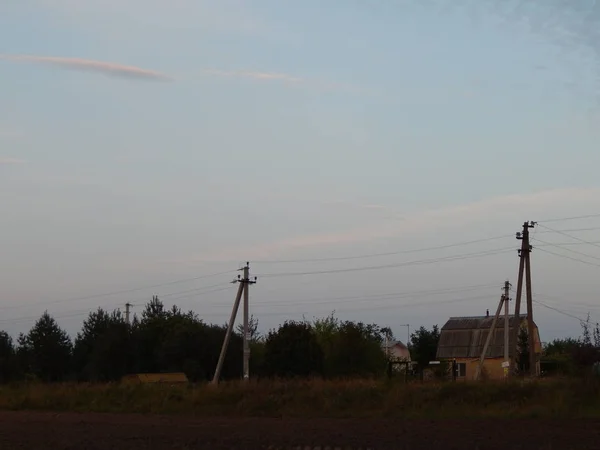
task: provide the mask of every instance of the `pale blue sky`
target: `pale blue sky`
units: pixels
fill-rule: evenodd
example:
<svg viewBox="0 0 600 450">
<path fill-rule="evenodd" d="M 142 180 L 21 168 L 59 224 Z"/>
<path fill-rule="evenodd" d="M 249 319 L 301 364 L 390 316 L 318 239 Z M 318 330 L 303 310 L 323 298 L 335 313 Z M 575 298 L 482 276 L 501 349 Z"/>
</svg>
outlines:
<svg viewBox="0 0 600 450">
<path fill-rule="evenodd" d="M 526 1 L 515 10 L 516 2 L 482 1 L 273 1 L 9 0 L 0 6 L 0 327 L 14 333 L 25 330 L 46 307 L 73 334 L 88 309 L 96 306 L 117 307 L 129 300 L 139 304 L 155 292 L 218 323 L 226 320 L 233 292 L 211 287 L 230 280 L 231 274 L 106 297 L 79 298 L 237 269 L 241 261 L 250 260 L 256 275 L 385 265 L 518 246 L 513 238 L 421 253 L 325 262 L 269 263 L 259 261 L 325 258 L 410 250 L 515 233 L 522 221 L 593 214 L 600 208 L 598 106 L 600 13 L 594 2 Z M 401 323 L 442 325 L 448 316 L 481 314 L 494 309 L 505 277 L 515 282 L 518 261 L 513 253 L 450 262 L 299 277 L 264 277 L 252 294 L 253 310 L 266 330 L 287 318 L 321 315 L 335 308 L 341 316 L 390 326 L 402 337 Z M 534 255 L 534 291 L 546 295 L 544 302 L 582 317 L 589 310 L 600 319 L 597 303 L 597 267 L 539 252 Z M 540 307 L 535 312 L 543 340 L 580 332 L 577 320 Z M 558 229 L 600 228 L 600 219 L 548 223 Z M 474 286 L 494 286 L 418 297 L 413 292 Z M 576 231 L 580 239 L 599 241 L 600 230 Z M 210 292 L 180 298 L 174 293 L 204 287 Z M 559 243 L 570 242 L 568 237 L 547 232 L 543 240 Z M 593 245 L 576 245 L 571 249 L 600 257 Z M 561 254 L 583 258 L 562 248 L 548 247 Z M 380 298 L 373 295 L 403 293 Z"/>
</svg>

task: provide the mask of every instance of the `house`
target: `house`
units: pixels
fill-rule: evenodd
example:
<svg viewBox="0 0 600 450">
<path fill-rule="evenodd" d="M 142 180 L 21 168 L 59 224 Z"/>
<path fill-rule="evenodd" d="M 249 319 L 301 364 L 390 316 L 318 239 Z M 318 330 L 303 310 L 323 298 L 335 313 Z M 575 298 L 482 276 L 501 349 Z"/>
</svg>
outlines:
<svg viewBox="0 0 600 450">
<path fill-rule="evenodd" d="M 399 341 L 385 341 L 382 345 L 384 351 L 388 358 L 392 360 L 399 361 L 410 361 L 410 352 L 406 345 Z"/>
<path fill-rule="evenodd" d="M 463 317 L 451 317 L 441 329 L 436 358 L 440 360 L 455 361 L 457 379 L 469 380 L 474 379 L 481 354 L 492 325 L 493 319 L 488 312 L 485 316 Z M 500 316 L 497 322 L 484 361 L 483 372 L 489 379 L 504 379 L 504 374 L 503 364 L 504 360 L 504 316 Z M 511 315 L 509 319 L 509 357 L 513 356 L 511 350 L 514 344 L 514 326 L 527 328 L 527 318 L 522 315 L 518 317 Z M 534 341 L 537 364 L 537 373 L 539 373 L 539 359 L 541 352 L 541 343 L 538 329 L 534 322 Z"/>
<path fill-rule="evenodd" d="M 121 382 L 128 384 L 162 383 L 167 384 L 173 384 L 188 383 L 188 377 L 183 373 L 140 373 L 138 374 L 129 374 L 122 377 Z"/>
</svg>

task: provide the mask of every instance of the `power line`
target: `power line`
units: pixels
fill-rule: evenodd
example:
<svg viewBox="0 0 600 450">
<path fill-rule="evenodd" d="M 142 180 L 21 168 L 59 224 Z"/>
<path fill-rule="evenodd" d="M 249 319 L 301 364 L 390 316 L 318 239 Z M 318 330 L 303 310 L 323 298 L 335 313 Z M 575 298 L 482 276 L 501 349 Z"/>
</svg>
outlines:
<svg viewBox="0 0 600 450">
<path fill-rule="evenodd" d="M 553 229 L 542 224 L 538 225 L 552 232 L 554 232 L 565 236 L 583 243 L 595 246 L 600 248 L 600 244 L 598 244 L 591 242 L 585 240 L 575 236 L 573 236 L 563 231 Z"/>
<path fill-rule="evenodd" d="M 352 272 L 384 269 L 389 268 L 394 268 L 415 265 L 427 264 L 450 261 L 461 260 L 486 256 L 491 256 L 514 251 L 513 247 L 505 248 L 497 249 L 481 252 L 437 258 L 411 261 L 406 262 L 374 266 L 367 266 L 343 269 L 334 269 L 318 271 L 300 272 L 287 272 L 260 274 L 260 278 L 314 275 Z"/>
<path fill-rule="evenodd" d="M 252 303 L 255 305 L 262 305 L 270 307 L 274 307 L 296 305 L 317 305 L 335 303 L 346 303 L 359 302 L 369 300 L 382 300 L 397 299 L 417 297 L 421 297 L 431 295 L 440 295 L 479 290 L 487 288 L 496 288 L 498 284 L 488 284 L 486 285 L 480 285 L 468 286 L 461 288 L 452 288 L 429 290 L 424 290 L 408 292 L 396 292 L 380 294 L 349 296 L 326 297 L 307 299 L 307 301 L 279 302 L 260 301 Z"/>
<path fill-rule="evenodd" d="M 255 263 L 272 264 L 318 262 L 338 261 L 345 260 L 363 259 L 404 254 L 418 253 L 428 251 L 439 250 L 468 245 L 495 240 L 513 237 L 513 235 L 502 235 L 493 237 L 485 238 L 469 241 L 465 241 L 452 244 L 415 249 L 394 251 L 390 252 L 377 253 L 357 255 L 341 257 L 313 258 L 307 259 L 285 260 L 264 260 L 254 261 Z"/>
<path fill-rule="evenodd" d="M 587 322 L 587 320 L 585 320 L 579 317 L 562 310 L 548 305 L 538 300 L 533 299 L 533 301 L 538 304 L 548 309 L 552 310 L 561 314 L 578 320 L 581 322 Z"/>
<path fill-rule="evenodd" d="M 556 256 L 568 259 L 585 264 L 593 266 L 600 267 L 600 264 L 596 264 L 591 262 L 575 258 L 550 251 L 542 248 L 536 247 L 537 250 Z"/>
<path fill-rule="evenodd" d="M 563 246 L 559 244 L 555 244 L 544 241 L 539 239 L 534 240 L 543 244 L 561 249 L 589 258 L 597 260 L 600 260 L 600 257 L 599 257 L 575 250 L 570 249 Z"/>
<path fill-rule="evenodd" d="M 81 297 L 33 303 L 25 305 L 4 306 L 0 308 L 0 310 L 14 309 L 26 307 L 73 302 L 88 300 L 116 295 L 120 295 L 150 289 L 167 286 L 204 279 L 232 273 L 235 271 L 228 270 L 223 272 L 216 273 L 172 281 L 159 284 L 110 292 L 109 293 L 97 294 Z"/>
<path fill-rule="evenodd" d="M 558 222 L 576 220 L 591 218 L 596 218 L 600 217 L 600 214 L 591 214 L 587 215 L 584 215 L 571 217 L 557 218 L 548 219 L 541 221 L 536 222 L 539 224 L 541 222 L 543 223 Z"/>
<path fill-rule="evenodd" d="M 189 295 L 178 296 L 173 298 L 170 299 L 172 300 L 180 300 L 198 296 L 202 296 L 206 294 L 219 292 L 227 290 L 230 290 L 230 286 L 226 286 L 228 287 L 223 287 L 206 291 L 204 291 Z"/>
<path fill-rule="evenodd" d="M 490 297 L 483 297 L 479 296 L 477 297 L 463 297 L 451 299 L 428 302 L 400 303 L 395 303 L 383 305 L 370 305 L 358 308 L 346 309 L 340 310 L 346 313 L 359 312 L 367 310 L 375 310 L 401 308 L 429 306 L 470 301 L 489 300 Z M 260 314 L 261 317 L 266 316 L 274 316 L 276 317 L 294 314 L 304 314 L 308 311 L 280 312 L 269 311 Z M 329 313 L 332 311 L 323 309 L 318 311 L 311 311 L 315 314 L 324 314 Z M 202 315 L 207 317 L 221 315 L 216 313 L 212 313 Z"/>
<path fill-rule="evenodd" d="M 580 228 L 564 229 L 554 231 L 548 231 L 550 230 L 544 231 L 539 231 L 539 233 L 563 232 L 576 232 L 595 231 L 600 230 L 600 227 L 588 227 L 584 228 Z"/>
<path fill-rule="evenodd" d="M 203 291 L 206 289 L 210 289 L 218 287 L 220 287 L 232 284 L 229 282 L 227 283 L 221 283 L 213 285 L 200 287 L 198 288 L 182 291 L 175 292 L 164 294 L 157 294 L 158 297 L 162 299 L 162 298 L 166 298 L 174 296 L 177 296 L 181 294 L 193 293 L 196 292 L 200 294 L 211 292 L 210 290 L 206 292 L 197 292 L 199 291 Z"/>
</svg>

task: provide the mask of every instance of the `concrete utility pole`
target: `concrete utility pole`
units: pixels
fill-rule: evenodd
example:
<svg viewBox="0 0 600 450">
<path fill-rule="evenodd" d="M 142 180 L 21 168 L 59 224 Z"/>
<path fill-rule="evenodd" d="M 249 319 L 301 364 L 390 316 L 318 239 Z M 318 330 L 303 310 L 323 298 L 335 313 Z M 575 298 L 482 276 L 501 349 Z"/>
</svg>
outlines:
<svg viewBox="0 0 600 450">
<path fill-rule="evenodd" d="M 410 338 L 410 324 L 402 324 L 398 326 L 406 326 L 407 328 L 407 339 L 406 343 L 407 349 L 409 344 Z"/>
<path fill-rule="evenodd" d="M 125 305 L 125 321 L 128 326 L 130 323 L 130 307 L 132 306 L 128 301 Z"/>
<path fill-rule="evenodd" d="M 244 380 L 249 380 L 249 360 L 250 354 L 248 338 L 249 331 L 248 328 L 249 296 L 248 289 L 249 285 L 256 283 L 256 276 L 252 282 L 249 277 L 249 262 L 245 267 L 238 270 L 243 270 L 244 275 L 242 279 L 238 274 L 238 279 L 231 283 L 239 283 L 239 286 L 226 333 L 212 383 L 216 385 L 219 381 L 222 368 L 227 350 L 242 296 L 244 293 L 244 314 L 243 359 Z"/>
<path fill-rule="evenodd" d="M 250 281 L 249 274 L 249 261 L 244 268 L 243 284 L 244 286 L 244 301 L 243 324 L 243 330 L 244 334 L 243 339 L 243 376 L 244 380 L 249 380 L 249 367 L 250 353 L 249 342 L 250 338 L 249 323 L 249 285 L 256 283 L 256 276 L 254 281 Z"/>
<path fill-rule="evenodd" d="M 485 358 L 490 343 L 494 334 L 495 329 L 497 321 L 501 312 L 503 303 L 505 302 L 505 298 L 503 294 L 500 300 L 493 320 L 486 339 L 484 346 L 480 355 L 480 359 L 477 368 L 475 376 L 475 380 L 479 379 L 482 371 Z"/>
<path fill-rule="evenodd" d="M 504 326 L 504 364 L 510 364 L 509 355 L 509 300 L 510 302 L 509 293 L 511 285 L 507 279 L 504 286 L 504 311 L 505 315 Z M 510 373 L 510 367 L 505 367 L 504 374 L 505 372 L 505 378 L 508 378 Z"/>
<path fill-rule="evenodd" d="M 522 241 L 521 249 L 519 251 L 520 264 L 519 265 L 519 272 L 515 305 L 515 318 L 516 322 L 513 332 L 513 337 L 511 361 L 512 370 L 516 370 L 518 334 L 520 327 L 520 308 L 522 293 L 524 275 L 525 275 L 527 286 L 527 313 L 529 354 L 530 362 L 530 374 L 537 377 L 537 362 L 535 354 L 535 338 L 533 318 L 533 303 L 531 281 L 531 274 L 530 255 L 532 248 L 529 241 L 529 229 L 535 227 L 536 223 L 532 221 L 523 223 L 523 231 L 516 234 L 516 238 Z"/>
</svg>

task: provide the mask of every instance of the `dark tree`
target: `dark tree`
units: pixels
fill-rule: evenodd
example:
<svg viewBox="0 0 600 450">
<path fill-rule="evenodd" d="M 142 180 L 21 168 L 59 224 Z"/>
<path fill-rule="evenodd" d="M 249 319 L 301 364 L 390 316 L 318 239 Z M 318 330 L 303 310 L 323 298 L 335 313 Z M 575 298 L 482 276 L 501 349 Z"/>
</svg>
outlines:
<svg viewBox="0 0 600 450">
<path fill-rule="evenodd" d="M 5 383 L 14 379 L 17 374 L 17 367 L 16 354 L 12 338 L 4 331 L 0 331 L 0 383 Z"/>
<path fill-rule="evenodd" d="M 527 373 L 529 370 L 529 338 L 527 328 L 521 327 L 518 334 L 517 349 L 517 367 L 520 373 Z"/>
<path fill-rule="evenodd" d="M 76 336 L 73 352 L 73 364 L 79 379 L 95 381 L 112 381 L 117 380 L 127 373 L 132 354 L 131 342 L 129 328 L 118 310 L 110 314 L 100 308 L 98 310 L 89 314 L 88 318 L 84 321 L 82 331 Z"/>
<path fill-rule="evenodd" d="M 592 344 L 592 339 L 590 329 L 591 325 L 590 324 L 590 314 L 588 313 L 586 321 L 581 321 L 582 332 L 581 341 L 584 346 L 591 346 Z"/>
<path fill-rule="evenodd" d="M 567 357 L 571 355 L 574 349 L 580 345 L 580 344 L 576 339 L 570 338 L 564 339 L 556 339 L 552 341 L 544 346 L 544 357 Z"/>
<path fill-rule="evenodd" d="M 333 339 L 333 345 L 327 359 L 328 375 L 336 377 L 359 376 L 375 376 L 384 373 L 386 368 L 386 356 L 381 346 L 382 340 L 380 332 L 377 326 L 347 321 L 341 323 Z"/>
<path fill-rule="evenodd" d="M 32 328 L 27 335 L 20 335 L 18 342 L 18 352 L 25 366 L 25 371 L 44 381 L 52 382 L 65 380 L 70 370 L 70 365 L 72 345 L 71 341 L 67 333 L 61 329 L 54 319 L 46 311 Z"/>
<path fill-rule="evenodd" d="M 315 333 L 310 324 L 303 322 L 286 321 L 278 330 L 269 332 L 265 344 L 265 369 L 268 375 L 282 377 L 305 377 L 313 375 L 321 375 L 323 371 L 323 352 L 319 344 Z"/>
<path fill-rule="evenodd" d="M 411 334 L 411 343 L 409 347 L 411 355 L 411 360 L 417 362 L 421 368 L 427 366 L 429 362 L 435 360 L 440 334 L 438 326 L 434 325 L 431 331 L 422 326 Z"/>
<path fill-rule="evenodd" d="M 261 335 L 258 329 L 258 320 L 252 315 L 251 315 L 248 322 L 249 336 L 249 342 L 252 343 L 259 341 L 261 339 Z M 236 328 L 237 333 L 243 338 L 243 323 L 240 323 Z"/>
</svg>

